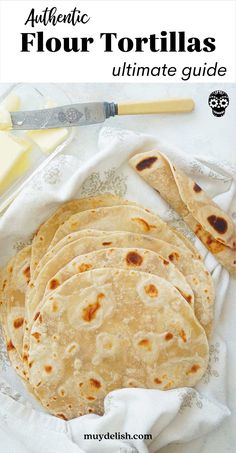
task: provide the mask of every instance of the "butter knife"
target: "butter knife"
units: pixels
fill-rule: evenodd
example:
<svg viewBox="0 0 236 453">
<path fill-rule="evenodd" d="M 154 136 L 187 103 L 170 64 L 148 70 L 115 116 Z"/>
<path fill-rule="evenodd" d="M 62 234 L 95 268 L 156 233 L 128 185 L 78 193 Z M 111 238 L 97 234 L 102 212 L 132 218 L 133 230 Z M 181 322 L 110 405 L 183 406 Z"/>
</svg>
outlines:
<svg viewBox="0 0 236 453">
<path fill-rule="evenodd" d="M 194 101 L 191 99 L 172 99 L 165 100 L 130 103 L 120 103 L 120 104 L 104 102 L 98 102 L 80 103 L 40 110 L 11 112 L 12 128 L 15 130 L 25 130 L 46 129 L 89 125 L 103 122 L 110 117 L 118 115 L 156 114 L 165 113 L 172 113 L 191 112 L 194 108 Z"/>
</svg>

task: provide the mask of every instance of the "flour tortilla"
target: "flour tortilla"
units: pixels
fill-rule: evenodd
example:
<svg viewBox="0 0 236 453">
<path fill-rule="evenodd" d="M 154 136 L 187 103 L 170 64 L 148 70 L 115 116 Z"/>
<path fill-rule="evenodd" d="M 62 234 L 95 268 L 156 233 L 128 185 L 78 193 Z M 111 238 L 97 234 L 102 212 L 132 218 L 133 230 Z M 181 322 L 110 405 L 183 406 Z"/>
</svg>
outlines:
<svg viewBox="0 0 236 453">
<path fill-rule="evenodd" d="M 165 279 L 171 283 L 176 288 L 194 310 L 194 296 L 193 292 L 182 273 L 168 260 L 167 260 L 160 255 L 150 250 L 139 248 L 106 248 L 78 256 L 71 261 L 64 267 L 49 281 L 44 294 L 44 298 L 49 296 L 54 290 L 60 286 L 67 280 L 77 274 L 96 269 L 106 267 L 130 270 L 136 270 L 153 274 Z"/>
<path fill-rule="evenodd" d="M 236 228 L 233 222 L 227 214 L 221 210 L 197 184 L 180 170 L 175 167 L 165 155 L 157 151 L 150 151 L 133 156 L 128 163 L 145 179 L 145 181 L 158 191 L 163 198 L 182 216 L 186 223 L 194 232 L 207 248 L 215 257 L 232 275 L 236 276 Z"/>
<path fill-rule="evenodd" d="M 10 332 L 8 327 L 7 312 L 7 304 L 9 299 L 10 291 L 10 282 L 12 271 L 14 264 L 16 258 L 14 257 L 5 268 L 1 271 L 0 280 L 0 297 L 1 305 L 0 303 L 1 323 L 2 329 L 4 336 L 8 356 L 13 367 L 19 376 L 23 379 L 25 379 L 26 375 L 20 355 L 17 351 Z"/>
<path fill-rule="evenodd" d="M 59 227 L 51 243 L 51 248 L 53 246 L 67 235 L 84 229 L 93 229 L 111 231 L 115 230 L 132 232 L 142 234 L 150 235 L 159 239 L 164 240 L 174 245 L 196 252 L 196 256 L 199 257 L 199 255 L 191 244 L 188 247 L 186 237 L 184 240 L 180 239 L 180 233 L 176 234 L 159 216 L 145 209 L 138 206 L 128 205 L 117 205 L 110 207 L 105 207 L 94 209 L 84 211 L 71 216 L 66 222 Z"/>
<path fill-rule="evenodd" d="M 22 356 L 23 340 L 25 321 L 25 296 L 30 278 L 31 245 L 21 250 L 16 256 L 13 263 L 10 267 L 11 273 L 9 281 L 8 289 L 7 312 L 7 317 L 8 329 L 13 343 L 19 355 Z"/>
<path fill-rule="evenodd" d="M 103 236 L 94 236 L 82 238 L 68 244 L 61 248 L 56 255 L 52 257 L 41 271 L 32 288 L 27 288 L 30 296 L 26 298 L 27 309 L 29 322 L 24 337 L 24 343 L 25 365 L 27 370 L 27 353 L 29 345 L 29 335 L 34 318 L 39 316 L 43 298 L 48 282 L 54 277 L 57 272 L 72 260 L 78 256 L 100 249 L 113 247 L 124 248 L 131 247 L 142 248 L 153 251 L 163 256 L 166 260 L 170 260 L 184 276 L 192 289 L 195 297 L 194 308 L 196 315 L 206 330 L 208 337 L 211 333 L 212 327 L 214 296 L 214 290 L 212 280 L 210 275 L 201 261 L 194 259 L 194 255 L 190 252 L 149 236 L 125 232 L 103 232 Z"/>
<path fill-rule="evenodd" d="M 104 398 L 110 391 L 124 387 L 154 388 L 163 390 L 185 386 L 194 386 L 204 374 L 208 363 L 208 343 L 204 330 L 196 319 L 190 306 L 175 288 L 162 278 L 144 272 L 107 269 L 84 272 L 69 279 L 48 298 L 42 308 L 41 314 L 33 324 L 29 354 L 30 372 L 30 381 L 42 403 L 52 414 L 68 419 L 93 412 L 102 415 Z"/>
<path fill-rule="evenodd" d="M 88 198 L 84 198 L 73 200 L 63 204 L 48 220 L 41 225 L 36 234 L 33 240 L 32 245 L 31 274 L 33 275 L 36 268 L 38 264 L 43 257 L 47 250 L 56 232 L 60 225 L 66 221 L 72 215 L 79 212 L 89 209 L 95 208 L 101 206 L 109 206 L 125 204 L 132 204 L 132 202 L 111 194 L 103 194 Z"/>
<path fill-rule="evenodd" d="M 50 259 L 59 252 L 61 248 L 68 244 L 84 237 L 91 236 L 103 236 L 105 232 L 101 231 L 92 229 L 89 230 L 85 229 L 87 230 L 82 230 L 68 235 L 66 236 L 54 246 L 49 248 L 42 258 L 41 259 L 36 268 L 33 275 L 32 279 L 30 283 L 30 286 L 34 287 L 34 282 L 37 278 L 37 277 L 43 268 Z"/>
</svg>

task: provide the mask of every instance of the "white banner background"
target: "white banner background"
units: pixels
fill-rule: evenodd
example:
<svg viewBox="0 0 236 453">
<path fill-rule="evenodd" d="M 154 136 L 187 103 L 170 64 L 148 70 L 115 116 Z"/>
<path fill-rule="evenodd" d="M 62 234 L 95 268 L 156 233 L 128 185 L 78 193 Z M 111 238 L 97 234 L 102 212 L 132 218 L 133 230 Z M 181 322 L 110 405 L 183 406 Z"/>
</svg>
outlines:
<svg viewBox="0 0 236 453">
<path fill-rule="evenodd" d="M 161 1 L 157 0 L 135 1 L 65 1 L 61 2 L 17 0 L 13 1 L 0 1 L 0 82 L 26 81 L 57 82 L 148 82 L 181 82 L 181 71 L 183 66 L 193 66 L 214 65 L 216 61 L 221 66 L 227 67 L 227 74 L 223 77 L 192 77 L 189 82 L 236 82 L 235 57 L 236 53 L 235 18 L 236 2 L 231 0 L 215 1 Z M 152 53 L 149 49 L 142 53 L 129 52 L 125 53 L 118 50 L 116 41 L 113 53 L 104 53 L 104 41 L 100 39 L 100 33 L 109 32 L 117 33 L 120 38 L 127 36 L 133 38 L 138 36 L 147 37 L 151 34 L 160 35 L 161 30 L 172 31 L 186 31 L 186 39 L 194 36 L 202 39 L 213 36 L 216 40 L 216 48 L 215 52 Z M 21 33 L 43 31 L 46 39 L 52 37 L 93 37 L 95 41 L 91 46 L 89 53 L 74 52 L 66 53 L 62 50 L 58 52 L 36 52 L 36 47 L 31 47 L 31 53 L 21 53 Z M 58 24 L 57 26 L 38 24 L 33 28 L 29 25 L 24 25 L 32 7 L 39 15 L 46 6 L 50 7 L 57 6 L 59 13 L 68 14 L 75 6 L 83 13 L 87 13 L 92 19 L 86 24 L 78 24 L 74 26 L 67 24 Z M 113 66 L 121 66 L 125 62 L 142 66 L 160 66 L 164 64 L 177 67 L 177 75 L 173 77 L 112 77 Z"/>
</svg>

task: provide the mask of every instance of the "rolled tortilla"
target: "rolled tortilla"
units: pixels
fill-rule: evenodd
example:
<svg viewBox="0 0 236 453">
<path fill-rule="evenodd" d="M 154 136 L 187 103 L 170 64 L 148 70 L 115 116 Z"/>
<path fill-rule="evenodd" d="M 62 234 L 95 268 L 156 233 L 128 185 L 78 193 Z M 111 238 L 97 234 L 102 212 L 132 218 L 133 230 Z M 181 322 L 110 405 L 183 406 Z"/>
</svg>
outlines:
<svg viewBox="0 0 236 453">
<path fill-rule="evenodd" d="M 233 222 L 227 214 L 221 210 L 219 206 L 203 191 L 199 185 L 190 178 L 182 171 L 176 168 L 165 155 L 157 151 L 148 152 L 137 154 L 130 159 L 129 163 L 144 180 L 160 193 L 163 198 L 184 220 L 206 247 L 225 268 L 234 276 L 236 276 L 236 228 Z"/>
</svg>

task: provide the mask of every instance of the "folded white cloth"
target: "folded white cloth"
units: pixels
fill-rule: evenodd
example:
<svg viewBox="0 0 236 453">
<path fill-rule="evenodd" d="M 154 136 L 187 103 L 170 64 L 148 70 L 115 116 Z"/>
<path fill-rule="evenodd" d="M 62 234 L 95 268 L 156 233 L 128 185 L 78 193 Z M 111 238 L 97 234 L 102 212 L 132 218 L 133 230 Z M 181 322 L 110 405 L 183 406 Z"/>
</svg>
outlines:
<svg viewBox="0 0 236 453">
<path fill-rule="evenodd" d="M 98 144 L 99 151 L 88 161 L 80 165 L 80 160 L 70 155 L 63 155 L 54 160 L 16 199 L 0 220 L 0 266 L 4 265 L 14 253 L 29 242 L 35 230 L 62 202 L 74 198 L 110 192 L 138 202 L 153 209 L 172 225 L 178 228 L 194 241 L 205 258 L 206 265 L 212 274 L 216 289 L 215 320 L 215 332 L 210 345 L 210 362 L 206 373 L 196 389 L 183 388 L 167 391 L 136 389 L 125 389 L 114 391 L 105 398 L 105 416 L 89 415 L 67 422 L 46 414 L 28 394 L 10 366 L 1 337 L 0 338 L 0 443 L 2 452 L 27 453 L 55 452 L 118 453 L 154 453 L 163 447 L 172 443 L 184 443 L 205 435 L 218 426 L 231 413 L 227 407 L 226 348 L 220 336 L 222 307 L 227 297 L 229 275 L 204 248 L 175 213 L 128 165 L 128 158 L 134 153 L 157 148 L 165 153 L 188 174 L 194 178 L 223 208 L 232 212 L 233 207 L 232 203 L 236 189 L 235 175 L 233 169 L 212 160 L 206 160 L 191 157 L 174 148 L 159 142 L 156 138 L 128 131 L 103 128 L 100 134 Z M 101 438 L 105 433 L 116 434 L 116 439 Z M 139 439 L 121 438 L 126 432 L 128 437 L 138 433 Z M 144 434 L 151 434 L 152 439 L 141 439 Z M 90 440 L 84 439 L 84 434 L 93 435 Z"/>
</svg>

